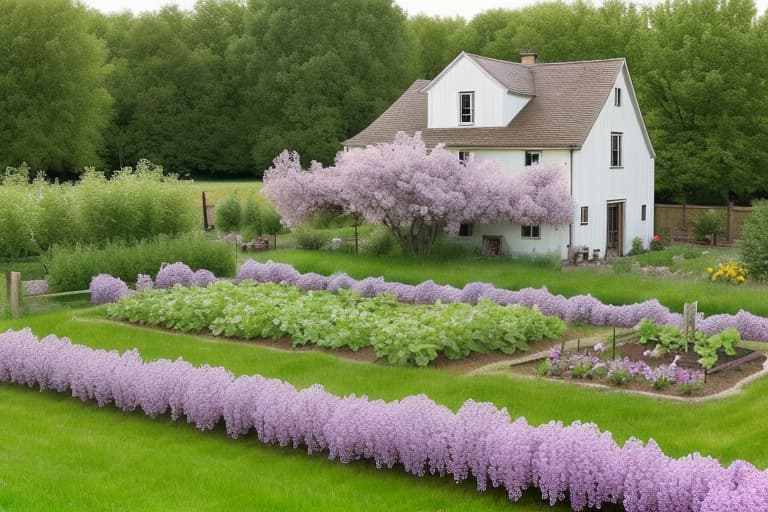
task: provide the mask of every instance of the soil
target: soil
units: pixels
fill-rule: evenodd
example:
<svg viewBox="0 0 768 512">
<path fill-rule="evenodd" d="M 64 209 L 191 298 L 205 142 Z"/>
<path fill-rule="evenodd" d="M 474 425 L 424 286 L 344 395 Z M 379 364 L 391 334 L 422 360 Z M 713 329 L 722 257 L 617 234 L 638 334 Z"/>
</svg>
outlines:
<svg viewBox="0 0 768 512">
<path fill-rule="evenodd" d="M 704 397 L 720 393 L 731 388 L 744 379 L 764 369 L 766 354 L 758 354 L 758 357 L 734 367 L 707 374 L 704 388 L 692 391 L 690 396 L 697 397 Z M 588 383 L 594 385 L 625 390 L 637 391 L 668 396 L 683 396 L 679 386 L 672 386 L 663 390 L 656 390 L 647 381 L 633 382 L 622 385 L 614 385 L 607 379 L 602 379 L 595 381 L 588 379 L 573 379 L 569 377 L 545 377 L 550 379 L 578 384 Z M 637 343 L 626 343 L 618 347 L 617 357 L 627 357 L 635 361 L 644 361 L 652 366 L 657 366 L 671 363 L 675 354 L 668 354 L 661 358 L 647 358 L 642 355 L 646 347 Z M 511 366 L 511 372 L 529 376 L 537 376 L 537 368 L 543 359 L 539 359 Z M 733 356 L 719 355 L 718 366 L 752 355 L 754 351 L 741 348 L 737 348 L 737 354 Z M 699 367 L 696 361 L 698 356 L 692 351 L 687 354 L 683 354 L 678 364 L 685 367 Z"/>
</svg>

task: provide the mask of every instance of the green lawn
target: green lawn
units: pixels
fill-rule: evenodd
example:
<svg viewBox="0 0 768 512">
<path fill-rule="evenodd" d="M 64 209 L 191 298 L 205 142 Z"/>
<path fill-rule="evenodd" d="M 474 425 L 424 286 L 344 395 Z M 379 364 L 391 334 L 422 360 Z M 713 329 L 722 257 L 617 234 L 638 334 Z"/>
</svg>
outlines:
<svg viewBox="0 0 768 512">
<path fill-rule="evenodd" d="M 460 287 L 472 281 L 485 281 L 501 288 L 514 289 L 546 286 L 550 292 L 570 296 L 588 293 L 608 304 L 627 304 L 655 298 L 673 311 L 682 312 L 684 302 L 699 301 L 699 310 L 707 314 L 726 313 L 735 314 L 742 308 L 760 316 L 768 316 L 768 286 L 761 284 L 731 285 L 711 282 L 704 278 L 685 276 L 661 277 L 630 273 L 617 273 L 607 266 L 574 270 L 561 270 L 546 265 L 508 259 L 456 258 L 442 258 L 376 257 L 363 254 L 357 255 L 326 251 L 277 250 L 258 253 L 251 253 L 246 256 L 262 261 L 270 260 L 290 263 L 302 272 L 312 271 L 326 275 L 343 271 L 358 279 L 370 276 L 383 276 L 388 280 L 416 284 L 430 278 L 440 284 L 450 284 Z"/>
<path fill-rule="evenodd" d="M 237 441 L 228 439 L 222 429 L 203 434 L 185 423 L 173 424 L 166 417 L 156 420 L 80 402 L 65 395 L 38 392 L 14 385 L 0 383 L 0 510 L 214 510 L 552 510 L 530 494 L 524 503 L 510 506 L 503 492 L 477 493 L 471 485 L 456 485 L 449 479 L 411 477 L 398 468 L 378 471 L 369 463 L 342 464 L 296 450 L 260 446 L 253 435 Z M 508 408 L 512 417 L 523 416 L 536 425 L 553 419 L 594 421 L 621 442 L 632 436 L 645 440 L 655 438 L 665 452 L 676 457 L 695 451 L 719 458 L 724 464 L 741 457 L 763 468 L 768 467 L 768 447 L 764 442 L 763 420 L 768 412 L 768 382 L 764 379 L 749 386 L 744 394 L 732 398 L 700 404 L 680 403 L 536 380 L 499 376 L 458 377 L 435 369 L 407 369 L 350 362 L 319 352 L 283 352 L 241 343 L 207 339 L 116 324 L 104 320 L 102 309 L 55 312 L 0 324 L 0 329 L 30 325 L 38 335 L 54 333 L 97 348 L 138 348 L 145 359 L 184 357 L 191 362 L 225 366 L 237 374 L 259 374 L 283 379 L 301 388 L 318 382 L 337 395 L 353 393 L 391 400 L 422 392 L 455 410 L 469 397 Z"/>
<path fill-rule="evenodd" d="M 260 191 L 262 185 L 262 181 L 254 179 L 252 180 L 214 180 L 210 181 L 206 180 L 196 180 L 188 186 L 194 194 L 198 201 L 201 201 L 201 193 L 206 192 L 206 200 L 208 204 L 216 204 L 218 200 L 231 193 L 235 193 L 242 198 L 246 197 L 250 193 L 256 193 Z"/>
</svg>

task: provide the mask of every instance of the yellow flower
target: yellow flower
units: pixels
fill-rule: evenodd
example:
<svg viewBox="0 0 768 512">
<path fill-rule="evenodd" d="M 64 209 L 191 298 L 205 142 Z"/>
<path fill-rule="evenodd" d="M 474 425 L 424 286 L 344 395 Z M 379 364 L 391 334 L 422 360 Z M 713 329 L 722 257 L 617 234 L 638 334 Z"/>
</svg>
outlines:
<svg viewBox="0 0 768 512">
<path fill-rule="evenodd" d="M 712 267 L 708 267 L 706 270 L 707 273 L 712 274 L 714 271 Z"/>
<path fill-rule="evenodd" d="M 739 276 L 735 279 L 740 282 L 744 282 L 745 280 L 744 276 L 740 276 L 742 275 Z"/>
</svg>

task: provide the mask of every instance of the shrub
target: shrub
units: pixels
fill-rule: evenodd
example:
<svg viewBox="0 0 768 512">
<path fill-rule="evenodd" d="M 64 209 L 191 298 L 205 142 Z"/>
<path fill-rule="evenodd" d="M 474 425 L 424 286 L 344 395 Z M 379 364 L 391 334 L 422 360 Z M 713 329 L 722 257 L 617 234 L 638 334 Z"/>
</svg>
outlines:
<svg viewBox="0 0 768 512">
<path fill-rule="evenodd" d="M 192 286 L 194 278 L 194 271 L 187 265 L 181 262 L 177 262 L 172 264 L 163 265 L 157 274 L 155 281 L 155 288 L 162 289 L 172 288 L 176 284 L 186 287 Z"/>
<path fill-rule="evenodd" d="M 698 241 L 713 242 L 715 235 L 724 231 L 726 222 L 725 215 L 721 212 L 710 209 L 699 217 L 695 222 L 694 227 L 694 238 Z"/>
<path fill-rule="evenodd" d="M 327 236 L 321 232 L 313 230 L 307 227 L 302 227 L 295 231 L 294 232 L 294 238 L 298 247 L 302 249 L 313 250 L 320 250 L 327 242 Z"/>
<path fill-rule="evenodd" d="M 162 263 L 183 261 L 195 269 L 205 268 L 220 276 L 233 275 L 235 270 L 235 257 L 231 246 L 207 239 L 200 234 L 188 234 L 173 238 L 163 236 L 130 244 L 123 242 L 109 243 L 103 248 L 92 246 L 54 247 L 48 256 L 49 280 L 52 289 L 58 291 L 79 290 L 87 288 L 92 276 L 103 273 L 110 274 L 127 282 L 135 282 L 139 274 L 156 274 Z"/>
<path fill-rule="evenodd" d="M 745 282 L 747 277 L 748 271 L 744 265 L 739 263 L 729 262 L 727 263 L 719 263 L 717 269 L 710 267 L 707 268 L 707 272 L 712 281 L 718 281 L 733 284 L 740 284 Z"/>
<path fill-rule="evenodd" d="M 102 304 L 115 302 L 124 296 L 129 294 L 130 290 L 124 281 L 118 278 L 105 274 L 100 274 L 92 278 L 88 288 L 91 295 L 91 304 Z"/>
<path fill-rule="evenodd" d="M 664 249 L 665 247 L 665 243 L 664 245 L 663 239 L 660 235 L 656 234 L 657 235 L 654 235 L 649 245 L 650 250 L 655 251 L 659 251 Z"/>
<path fill-rule="evenodd" d="M 34 196 L 32 187 L 28 184 L 24 175 L 13 174 L 6 176 L 0 189 L 0 256 L 14 258 L 37 254 L 39 249 L 35 241 L 36 222 L 39 216 L 39 205 Z"/>
<path fill-rule="evenodd" d="M 632 256 L 644 253 L 646 252 L 644 246 L 643 241 L 641 237 L 634 237 L 632 241 L 631 248 L 628 255 Z"/>
<path fill-rule="evenodd" d="M 762 200 L 754 203 L 751 214 L 744 222 L 741 235 L 742 239 L 741 246 L 741 256 L 742 260 L 755 278 L 763 280 L 768 278 L 768 201 Z"/>
<path fill-rule="evenodd" d="M 370 234 L 364 246 L 364 252 L 377 256 L 384 256 L 391 253 L 395 246 L 395 241 L 390 231 L 382 229 L 377 229 Z"/>
<path fill-rule="evenodd" d="M 253 196 L 248 196 L 245 201 L 242 207 L 242 215 L 241 230 L 245 240 L 252 240 L 260 237 L 264 233 L 261 218 L 261 209 Z"/>
<path fill-rule="evenodd" d="M 220 233 L 231 233 L 238 232 L 240 228 L 242 220 L 242 212 L 240 202 L 237 196 L 233 192 L 221 200 L 216 207 L 216 227 Z"/>
</svg>

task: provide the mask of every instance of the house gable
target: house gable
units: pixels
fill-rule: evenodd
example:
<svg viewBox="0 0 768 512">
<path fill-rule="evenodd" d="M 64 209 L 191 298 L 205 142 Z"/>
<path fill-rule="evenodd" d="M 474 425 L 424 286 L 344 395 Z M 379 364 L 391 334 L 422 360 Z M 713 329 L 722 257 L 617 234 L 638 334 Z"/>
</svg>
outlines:
<svg viewBox="0 0 768 512">
<path fill-rule="evenodd" d="M 420 92 L 427 94 L 428 113 L 427 128 L 432 129 L 467 127 L 504 127 L 525 107 L 533 95 L 532 78 L 527 67 L 480 57 L 463 52 Z"/>
</svg>

